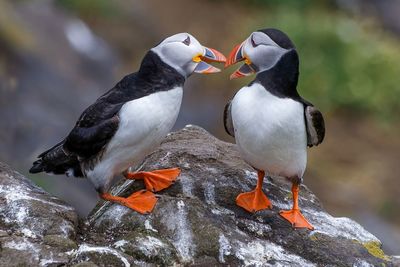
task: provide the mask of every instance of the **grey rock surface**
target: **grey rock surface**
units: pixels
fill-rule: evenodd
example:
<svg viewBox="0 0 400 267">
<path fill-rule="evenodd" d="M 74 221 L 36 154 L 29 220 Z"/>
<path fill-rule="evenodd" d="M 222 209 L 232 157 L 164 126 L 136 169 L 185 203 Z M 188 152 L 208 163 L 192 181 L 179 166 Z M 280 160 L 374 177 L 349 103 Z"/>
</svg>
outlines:
<svg viewBox="0 0 400 267">
<path fill-rule="evenodd" d="M 0 256 L 0 266 L 46 266 L 50 263 L 64 264 L 68 263 L 70 255 L 66 252 L 77 248 L 76 237 L 77 232 L 78 218 L 74 209 L 31 183 L 28 179 L 13 170 L 7 165 L 0 163 L 0 241 L 1 245 Z"/>
<path fill-rule="evenodd" d="M 264 183 L 264 189 L 273 203 L 273 209 L 251 214 L 235 205 L 235 198 L 240 192 L 249 191 L 255 186 L 257 178 L 253 169 L 241 160 L 235 145 L 218 140 L 203 129 L 195 126 L 189 126 L 168 136 L 159 149 L 147 157 L 137 169 L 150 171 L 163 168 L 180 167 L 182 172 L 176 184 L 159 193 L 159 200 L 153 212 L 148 215 L 141 215 L 117 204 L 101 201 L 87 219 L 78 225 L 74 210 L 31 184 L 22 176 L 5 165 L 0 165 L 0 236 L 1 246 L 0 263 L 5 266 L 14 266 L 20 264 L 51 266 L 186 266 L 341 266 L 395 266 L 397 260 L 384 254 L 379 240 L 357 223 L 347 218 L 336 218 L 326 213 L 315 195 L 303 185 L 300 192 L 300 204 L 305 215 L 315 227 L 314 231 L 303 229 L 294 229 L 278 215 L 279 209 L 288 209 L 291 205 L 290 183 L 279 177 L 269 177 Z M 113 188 L 113 193 L 125 196 L 143 187 L 142 181 L 127 181 L 123 180 Z"/>
</svg>

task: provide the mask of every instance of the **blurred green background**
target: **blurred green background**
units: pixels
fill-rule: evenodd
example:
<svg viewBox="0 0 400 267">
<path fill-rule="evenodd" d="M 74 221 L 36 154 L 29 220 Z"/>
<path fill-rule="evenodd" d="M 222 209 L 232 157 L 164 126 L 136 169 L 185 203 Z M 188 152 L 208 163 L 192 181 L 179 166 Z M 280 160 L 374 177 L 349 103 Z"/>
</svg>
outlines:
<svg viewBox="0 0 400 267">
<path fill-rule="evenodd" d="M 154 0 L 103 0 L 13 1 L 0 1 L 0 159 L 27 175 L 38 184 L 76 207 L 83 216 L 97 203 L 97 196 L 90 184 L 83 179 L 26 174 L 31 163 L 39 153 L 64 137 L 74 124 L 80 113 L 101 94 L 110 88 L 126 74 L 136 71 L 145 52 L 169 35 L 179 32 L 191 32 L 203 44 L 228 54 L 232 47 L 246 38 L 254 30 L 274 26 L 287 33 L 296 44 L 300 57 L 300 80 L 298 89 L 301 95 L 315 104 L 325 115 L 327 131 L 326 140 L 320 147 L 310 149 L 308 167 L 304 181 L 322 201 L 326 209 L 336 216 L 348 216 L 354 218 L 382 240 L 387 253 L 400 255 L 400 176 L 400 100 L 400 0 L 347 0 L 327 1 L 305 0 L 301 1 L 257 0 L 248 1 L 216 0 L 203 1 L 185 0 L 158 1 Z M 235 68 L 229 68 L 220 74 L 211 76 L 193 75 L 186 84 L 183 105 L 175 129 L 190 123 L 200 125 L 224 141 L 234 141 L 223 131 L 222 114 L 225 104 L 239 88 L 251 81 L 252 77 L 229 81 L 229 75 Z"/>
</svg>

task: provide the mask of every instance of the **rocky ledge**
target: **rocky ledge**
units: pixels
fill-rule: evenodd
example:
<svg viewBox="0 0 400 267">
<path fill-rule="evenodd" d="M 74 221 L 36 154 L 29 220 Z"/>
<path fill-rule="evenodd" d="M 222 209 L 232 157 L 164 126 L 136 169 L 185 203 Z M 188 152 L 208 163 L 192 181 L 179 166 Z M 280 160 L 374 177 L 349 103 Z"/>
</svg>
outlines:
<svg viewBox="0 0 400 267">
<path fill-rule="evenodd" d="M 0 266 L 186 266 L 339 266 L 397 266 L 398 259 L 386 255 L 381 249 L 381 243 L 377 238 L 351 219 L 333 217 L 325 211 L 316 196 L 302 185 L 299 201 L 305 215 L 315 227 L 314 231 L 303 229 L 294 229 L 278 215 L 279 209 L 290 209 L 291 201 L 290 185 L 283 178 L 271 177 L 264 181 L 264 188 L 273 204 L 273 209 L 250 214 L 235 205 L 235 198 L 240 192 L 249 191 L 255 186 L 257 178 L 253 169 L 241 160 L 235 145 L 218 140 L 203 129 L 195 126 L 189 126 L 168 136 L 159 149 L 152 154 L 136 169 L 147 170 L 175 167 L 183 169 L 178 181 L 171 187 L 159 193 L 159 200 L 152 214 L 141 215 L 121 206 L 107 202 L 100 202 L 88 218 L 79 222 L 74 209 L 31 183 L 27 178 L 12 170 L 6 164 L 0 164 Z M 143 187 L 142 181 L 122 181 L 113 188 L 113 193 L 125 196 Z"/>
</svg>

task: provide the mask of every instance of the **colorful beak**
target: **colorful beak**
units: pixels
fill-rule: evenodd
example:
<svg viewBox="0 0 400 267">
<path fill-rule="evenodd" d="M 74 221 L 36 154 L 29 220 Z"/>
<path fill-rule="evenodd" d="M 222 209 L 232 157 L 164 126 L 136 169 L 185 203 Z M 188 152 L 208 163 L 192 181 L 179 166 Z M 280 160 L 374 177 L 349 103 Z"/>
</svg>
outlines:
<svg viewBox="0 0 400 267">
<path fill-rule="evenodd" d="M 256 72 L 256 68 L 246 56 L 244 56 L 243 50 L 243 46 L 245 42 L 243 42 L 240 44 L 235 46 L 233 49 L 230 53 L 227 62 L 226 60 L 225 68 L 238 62 L 245 60 L 245 64 L 244 64 L 233 73 L 231 74 L 230 79 L 233 79 L 248 76 L 253 74 Z"/>
<path fill-rule="evenodd" d="M 225 63 L 226 61 L 226 59 L 224 55 L 220 52 L 214 49 L 210 48 L 204 47 L 205 51 L 204 55 L 200 58 L 204 61 L 207 62 L 214 62 Z"/>
<path fill-rule="evenodd" d="M 214 62 L 226 63 L 226 59 L 224 55 L 220 52 L 214 49 L 210 48 L 204 47 L 204 54 L 197 57 L 193 59 L 195 62 L 198 62 L 198 64 L 193 72 L 206 74 L 220 72 L 221 70 L 207 63 Z"/>
<path fill-rule="evenodd" d="M 230 53 L 227 60 L 225 64 L 225 68 L 229 67 L 229 66 L 241 61 L 245 59 L 243 56 L 243 51 L 242 53 L 244 42 L 243 42 L 240 44 L 236 45 Z"/>
<path fill-rule="evenodd" d="M 252 64 L 249 64 L 245 63 L 233 73 L 230 76 L 231 81 L 233 79 L 248 76 L 254 74 L 256 71 L 253 69 Z"/>
</svg>

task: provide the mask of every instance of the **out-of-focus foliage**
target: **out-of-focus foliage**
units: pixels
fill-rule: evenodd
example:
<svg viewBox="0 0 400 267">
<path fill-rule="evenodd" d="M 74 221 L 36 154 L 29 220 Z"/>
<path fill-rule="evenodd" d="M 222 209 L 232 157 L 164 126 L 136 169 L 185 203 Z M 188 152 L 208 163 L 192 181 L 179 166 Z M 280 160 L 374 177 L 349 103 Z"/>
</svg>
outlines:
<svg viewBox="0 0 400 267">
<path fill-rule="evenodd" d="M 276 27 L 286 32 L 294 41 L 300 55 L 301 73 L 299 87 L 301 93 L 312 100 L 318 98 L 318 106 L 325 110 L 349 110 L 357 112 L 367 112 L 384 119 L 396 118 L 400 111 L 400 40 L 376 25 L 374 20 L 350 16 L 343 12 L 332 8 L 331 2 L 321 1 L 276 1 L 256 0 L 252 4 L 262 4 L 265 8 L 265 16 L 261 23 L 267 27 Z"/>
<path fill-rule="evenodd" d="M 5 2 L 0 2 L 0 42 L 6 46 L 13 49 L 23 49 L 21 50 L 29 49 L 33 45 L 33 41 L 28 31 L 21 26 L 20 22 L 13 11 L 10 7 L 9 3 Z"/>
<path fill-rule="evenodd" d="M 400 63 L 400 40 L 393 35 L 384 31 L 370 18 L 354 17 L 335 8 L 335 1 L 326 0 L 322 1 L 310 0 L 299 1 L 295 0 L 282 1 L 276 0 L 254 0 L 250 1 L 224 1 L 230 4 L 242 5 L 253 10 L 254 24 L 247 25 L 250 32 L 260 27 L 275 27 L 284 31 L 294 40 L 300 55 L 301 73 L 299 87 L 301 94 L 308 98 L 317 102 L 319 107 L 324 111 L 337 111 L 344 110 L 354 112 L 365 112 L 382 119 L 396 118 L 400 111 Z M 97 19 L 105 17 L 112 20 L 119 19 L 121 5 L 116 2 L 103 0 L 96 1 L 62 0 L 57 3 L 86 18 Z"/>
<path fill-rule="evenodd" d="M 56 3 L 65 8 L 81 16 L 90 17 L 99 19 L 100 18 L 115 18 L 119 15 L 120 11 L 114 1 L 104 0 L 58 0 Z"/>
</svg>

